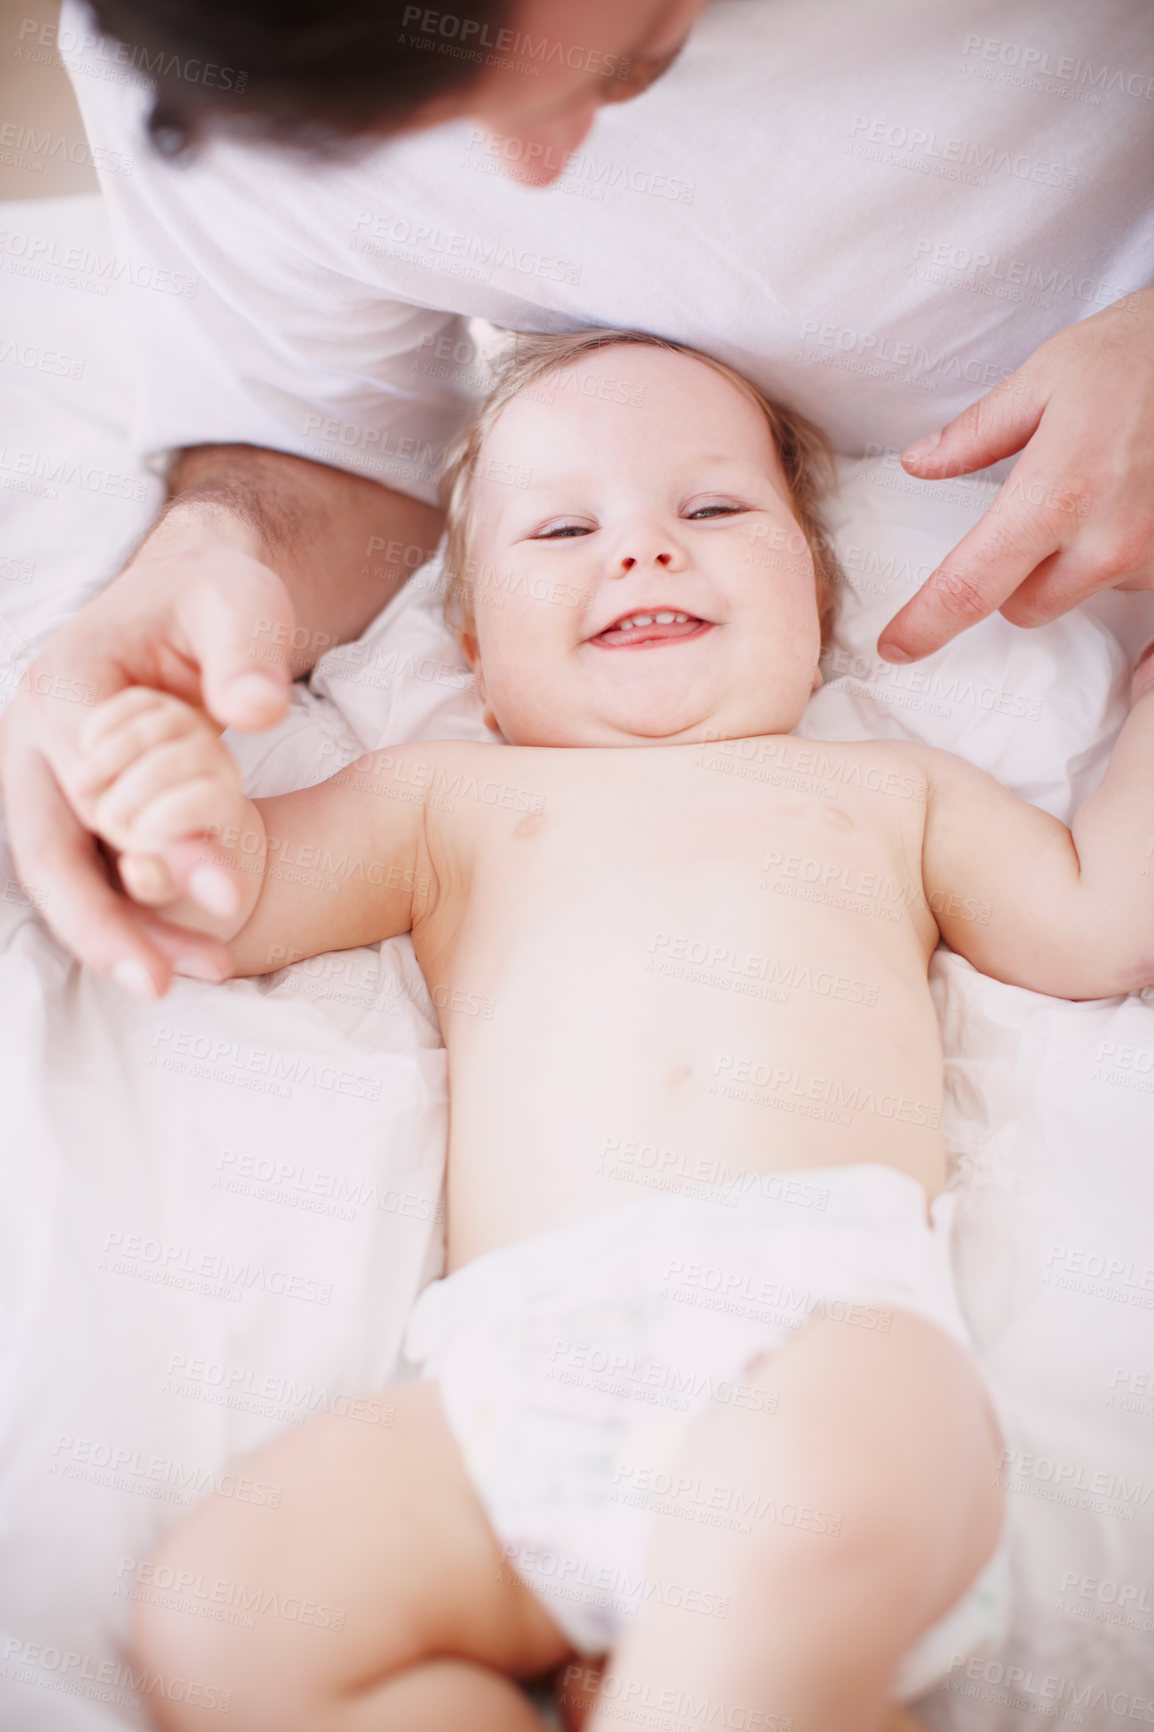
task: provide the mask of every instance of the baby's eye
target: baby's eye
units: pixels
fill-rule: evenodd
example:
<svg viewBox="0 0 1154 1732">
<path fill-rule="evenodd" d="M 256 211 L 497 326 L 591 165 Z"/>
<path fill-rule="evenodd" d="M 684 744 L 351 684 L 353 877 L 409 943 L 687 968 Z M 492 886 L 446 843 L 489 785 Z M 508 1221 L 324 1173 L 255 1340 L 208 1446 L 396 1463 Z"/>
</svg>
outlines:
<svg viewBox="0 0 1154 1732">
<path fill-rule="evenodd" d="M 700 519 L 739 514 L 745 511 L 748 507 L 732 502 L 718 502 L 698 506 L 686 514 L 688 520 Z"/>
<path fill-rule="evenodd" d="M 551 522 L 532 534 L 528 539 L 560 539 L 585 535 L 593 533 L 593 527 L 588 524 L 573 522 Z"/>
</svg>

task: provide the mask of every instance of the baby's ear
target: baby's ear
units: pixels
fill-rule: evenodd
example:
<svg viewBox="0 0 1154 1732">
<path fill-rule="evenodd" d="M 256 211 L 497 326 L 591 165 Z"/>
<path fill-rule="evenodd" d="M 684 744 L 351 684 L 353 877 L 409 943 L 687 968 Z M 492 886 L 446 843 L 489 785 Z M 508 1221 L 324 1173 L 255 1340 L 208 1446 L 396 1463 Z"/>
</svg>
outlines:
<svg viewBox="0 0 1154 1732">
<path fill-rule="evenodd" d="M 465 629 L 460 629 L 457 634 L 458 642 L 464 656 L 476 680 L 480 699 L 484 702 L 486 697 L 484 677 L 478 639 L 473 633 Z"/>
<path fill-rule="evenodd" d="M 460 630 L 457 635 L 459 644 L 476 680 L 478 693 L 483 706 L 483 722 L 492 732 L 500 733 L 500 728 L 494 714 L 486 700 L 486 691 L 479 645 L 476 636 L 465 630 Z"/>
</svg>

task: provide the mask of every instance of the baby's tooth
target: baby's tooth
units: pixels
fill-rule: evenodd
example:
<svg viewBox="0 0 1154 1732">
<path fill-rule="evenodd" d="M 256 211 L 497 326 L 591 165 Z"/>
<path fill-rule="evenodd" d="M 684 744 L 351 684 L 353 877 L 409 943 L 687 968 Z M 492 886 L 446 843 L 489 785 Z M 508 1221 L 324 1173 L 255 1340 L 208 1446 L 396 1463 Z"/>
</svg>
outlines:
<svg viewBox="0 0 1154 1732">
<path fill-rule="evenodd" d="M 648 626 L 653 623 L 653 616 L 647 615 L 634 616 L 631 623 L 635 626 L 639 627 Z"/>
<path fill-rule="evenodd" d="M 675 623 L 688 623 L 688 616 L 678 612 L 673 618 Z"/>
<path fill-rule="evenodd" d="M 671 612 L 662 612 L 655 615 L 655 623 L 663 625 L 667 625 L 675 622 L 676 616 Z"/>
</svg>

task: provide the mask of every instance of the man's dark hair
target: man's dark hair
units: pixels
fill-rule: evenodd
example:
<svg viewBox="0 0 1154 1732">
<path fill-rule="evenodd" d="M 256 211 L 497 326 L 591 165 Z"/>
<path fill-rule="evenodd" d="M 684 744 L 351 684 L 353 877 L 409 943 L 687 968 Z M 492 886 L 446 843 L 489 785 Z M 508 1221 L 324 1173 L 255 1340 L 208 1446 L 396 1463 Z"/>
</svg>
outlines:
<svg viewBox="0 0 1154 1732">
<path fill-rule="evenodd" d="M 153 144 L 165 155 L 181 155 L 207 131 L 234 124 L 245 133 L 319 154 L 401 128 L 427 100 L 467 87 L 501 45 L 497 40 L 513 0 L 466 0 L 462 11 L 440 10 L 456 0 L 437 0 L 432 8 L 397 0 L 89 0 L 101 31 L 125 45 L 129 61 L 152 80 L 156 89 L 147 127 Z"/>
</svg>

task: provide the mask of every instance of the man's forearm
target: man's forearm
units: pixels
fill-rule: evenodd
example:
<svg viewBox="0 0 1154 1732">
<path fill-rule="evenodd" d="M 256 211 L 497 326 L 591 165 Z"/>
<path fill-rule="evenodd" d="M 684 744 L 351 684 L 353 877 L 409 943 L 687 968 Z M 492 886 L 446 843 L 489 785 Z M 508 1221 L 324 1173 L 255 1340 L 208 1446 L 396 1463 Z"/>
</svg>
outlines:
<svg viewBox="0 0 1154 1732">
<path fill-rule="evenodd" d="M 440 510 L 362 476 L 287 454 L 250 445 L 199 446 L 178 453 L 171 466 L 163 534 L 170 535 L 186 524 L 191 534 L 198 532 L 198 507 L 207 507 L 202 521 L 227 539 L 233 520 L 244 547 L 278 573 L 293 599 L 297 625 L 290 662 L 295 675 L 306 672 L 329 645 L 354 639 L 434 550 L 443 524 Z"/>
</svg>

